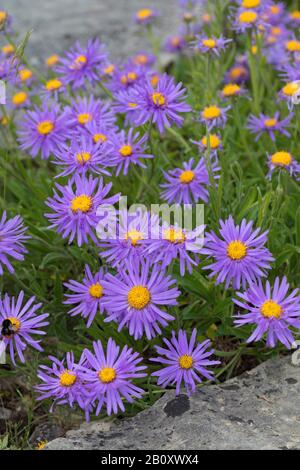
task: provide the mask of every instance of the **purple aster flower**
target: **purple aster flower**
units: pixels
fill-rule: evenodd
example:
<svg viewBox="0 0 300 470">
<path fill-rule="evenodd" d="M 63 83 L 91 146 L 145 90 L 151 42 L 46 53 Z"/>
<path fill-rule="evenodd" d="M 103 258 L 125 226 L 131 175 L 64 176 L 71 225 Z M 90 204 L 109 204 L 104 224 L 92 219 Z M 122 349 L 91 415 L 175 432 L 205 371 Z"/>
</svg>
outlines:
<svg viewBox="0 0 300 470">
<path fill-rule="evenodd" d="M 112 136 L 116 131 L 118 129 L 113 125 L 109 125 L 104 123 L 102 124 L 100 119 L 100 124 L 95 121 L 90 122 L 86 126 L 86 130 L 88 134 L 92 137 L 94 143 L 97 144 L 101 144 L 103 148 L 103 154 L 105 150 L 106 152 L 107 145 L 111 142 Z"/>
<path fill-rule="evenodd" d="M 132 62 L 134 61 L 130 61 L 117 68 L 116 68 L 109 84 L 108 83 L 108 88 L 114 93 L 124 90 L 129 90 L 134 87 L 138 84 L 144 82 L 146 75 L 148 69 L 136 64 Z"/>
<path fill-rule="evenodd" d="M 241 84 L 247 82 L 249 78 L 249 70 L 247 62 L 244 58 L 241 58 L 240 60 L 236 62 L 236 64 L 227 71 L 224 79 L 226 83 L 234 83 Z"/>
<path fill-rule="evenodd" d="M 32 110 L 27 111 L 19 122 L 18 135 L 18 139 L 21 149 L 29 152 L 32 157 L 36 157 L 40 152 L 43 159 L 47 159 L 52 152 L 61 144 L 65 142 L 66 139 L 70 137 L 70 128 L 67 122 L 66 113 L 61 111 L 59 105 L 53 103 L 50 108 L 45 102 L 40 110 L 37 106 Z"/>
<path fill-rule="evenodd" d="M 268 24 L 277 25 L 275 24 L 280 24 L 286 21 L 286 7 L 283 3 L 279 2 L 280 3 L 271 2 L 270 0 L 266 6 L 265 11 L 264 9 L 263 17 L 264 21 Z"/>
<path fill-rule="evenodd" d="M 268 161 L 269 169 L 268 178 L 271 179 L 273 171 L 280 169 L 284 169 L 292 176 L 298 173 L 300 169 L 300 166 L 294 158 L 289 152 L 285 151 L 278 151 L 273 154 L 268 156 Z"/>
<path fill-rule="evenodd" d="M 292 81 L 285 84 L 283 88 L 280 91 L 278 95 L 280 99 L 287 102 L 289 110 L 290 109 L 291 109 L 295 103 L 299 100 L 300 96 L 300 84 L 298 80 L 294 81 Z"/>
<path fill-rule="evenodd" d="M 72 316 L 81 315 L 87 322 L 87 327 L 90 327 L 98 311 L 102 314 L 104 313 L 103 298 L 104 293 L 103 292 L 102 280 L 104 279 L 104 272 L 102 268 L 94 275 L 92 273 L 89 266 L 85 265 L 85 276 L 82 282 L 71 280 L 63 285 L 73 292 L 72 294 L 66 294 L 67 299 L 63 304 L 70 305 L 76 305 L 68 313 Z"/>
<path fill-rule="evenodd" d="M 203 136 L 200 141 L 191 140 L 191 142 L 198 146 L 200 151 L 200 153 L 207 150 L 208 148 L 208 140 L 209 138 L 209 143 L 210 151 L 212 158 L 216 156 L 218 151 L 218 150 L 222 150 L 222 142 L 220 134 L 209 134 L 208 139 L 207 136 Z"/>
<path fill-rule="evenodd" d="M 69 245 L 76 237 L 78 246 L 88 242 L 89 237 L 97 244 L 97 240 L 95 233 L 96 227 L 102 217 L 97 215 L 97 210 L 100 205 L 112 205 L 118 201 L 119 195 L 110 197 L 106 197 L 112 187 L 112 183 L 105 185 L 102 178 L 93 179 L 91 176 L 88 178 L 84 176 L 76 175 L 75 178 L 70 180 L 66 186 L 55 184 L 58 191 L 54 191 L 54 197 L 47 200 L 46 204 L 55 212 L 46 214 L 46 216 L 52 224 L 49 228 L 56 228 L 57 232 L 64 238 L 69 238 Z"/>
<path fill-rule="evenodd" d="M 187 43 L 184 37 L 176 35 L 177 36 L 171 36 L 166 39 L 164 46 L 165 51 L 169 52 L 170 53 L 179 53 L 183 51 L 186 47 Z"/>
<path fill-rule="evenodd" d="M 300 10 L 294 10 L 288 14 L 288 20 L 291 27 L 295 27 L 295 28 L 299 27 L 300 23 Z"/>
<path fill-rule="evenodd" d="M 207 203 L 209 198 L 208 197 L 209 175 L 206 166 L 205 159 L 202 157 L 195 167 L 193 158 L 188 161 L 183 163 L 183 168 L 177 168 L 168 172 L 164 172 L 164 176 L 167 182 L 160 185 L 164 189 L 161 193 L 161 197 L 166 200 L 170 204 L 175 203 L 179 204 L 183 203 L 188 204 L 196 203 L 201 200 Z M 216 179 L 219 177 L 216 173 L 220 170 L 216 162 L 211 162 L 212 171 Z"/>
<path fill-rule="evenodd" d="M 267 241 L 267 231 L 260 234 L 261 228 L 253 229 L 253 221 L 247 222 L 244 218 L 241 225 L 235 225 L 233 217 L 231 216 L 225 222 L 220 220 L 221 227 L 220 231 L 221 239 L 213 232 L 208 233 L 206 237 L 204 247 L 200 252 L 214 259 L 213 263 L 203 268 L 211 270 L 209 277 L 216 277 L 216 285 L 225 282 L 226 290 L 232 282 L 233 289 L 239 289 L 241 285 L 245 288 L 246 284 L 250 284 L 261 277 L 265 277 L 267 270 L 271 269 L 270 264 L 274 259 L 268 249 L 264 246 Z"/>
<path fill-rule="evenodd" d="M 100 140 L 96 143 L 94 143 L 92 137 L 84 134 L 80 137 L 76 135 L 72 138 L 70 145 L 65 144 L 61 146 L 53 152 L 55 157 L 54 164 L 62 166 L 65 169 L 57 176 L 67 176 L 73 174 L 83 174 L 89 171 L 96 174 L 101 174 L 111 175 L 105 168 L 109 162 L 107 154 L 105 151 L 106 148 Z"/>
<path fill-rule="evenodd" d="M 135 20 L 137 24 L 142 25 L 151 25 L 157 19 L 158 15 L 158 13 L 156 9 L 147 7 L 145 8 L 139 9 L 135 14 Z"/>
<path fill-rule="evenodd" d="M 222 128 L 225 126 L 227 119 L 227 113 L 230 108 L 231 110 L 231 106 L 227 106 L 226 108 L 222 108 L 216 105 L 211 105 L 204 108 L 200 115 L 200 122 L 204 123 L 209 131 L 211 131 L 214 127 L 218 127 Z"/>
<path fill-rule="evenodd" d="M 213 55 L 220 56 L 220 52 L 225 50 L 227 46 L 233 40 L 229 39 L 226 39 L 222 36 L 218 37 L 218 38 L 214 36 L 209 37 L 203 34 L 195 36 L 197 37 L 193 44 L 195 50 L 202 53 L 209 53 Z"/>
<path fill-rule="evenodd" d="M 271 117 L 260 113 L 259 117 L 252 115 L 249 117 L 248 124 L 248 128 L 253 134 L 257 134 L 255 140 L 257 141 L 261 137 L 263 133 L 268 133 L 272 141 L 275 142 L 275 132 L 278 132 L 290 138 L 290 133 L 284 129 L 289 126 L 290 122 L 294 115 L 293 113 L 290 113 L 285 119 L 281 120 L 279 119 L 280 115 L 280 112 L 276 112 L 274 116 L 275 117 Z"/>
<path fill-rule="evenodd" d="M 12 16 L 8 14 L 8 12 L 1 8 L 0 13 L 0 31 L 2 32 L 11 33 L 12 31 Z"/>
<path fill-rule="evenodd" d="M 158 219 L 146 212 L 139 214 L 135 213 L 131 214 L 126 211 L 121 211 L 116 222 L 116 226 L 114 226 L 112 235 L 101 241 L 98 246 L 104 249 L 101 253 L 101 258 L 105 258 L 113 267 L 122 267 L 124 268 L 128 260 L 133 264 L 139 261 L 143 256 L 146 244 L 152 228 Z"/>
<path fill-rule="evenodd" d="M 24 261 L 24 255 L 27 251 L 23 244 L 26 240 L 30 238 L 29 236 L 25 235 L 27 228 L 23 224 L 23 220 L 20 216 L 16 216 L 8 220 L 4 211 L 0 220 L 0 275 L 3 275 L 3 265 L 7 268 L 10 273 L 14 273 L 14 269 L 11 263 L 9 258 L 15 259 L 19 261 Z"/>
<path fill-rule="evenodd" d="M 125 126 L 129 125 L 134 126 L 134 125 L 138 118 L 140 113 L 137 102 L 138 101 L 136 93 L 134 89 L 130 88 L 129 89 L 120 91 L 114 95 L 114 105 L 113 105 L 115 112 L 125 114 Z"/>
<path fill-rule="evenodd" d="M 1 327 L 0 338 L 3 342 L 5 348 L 9 348 L 11 359 L 15 366 L 15 352 L 16 352 L 21 362 L 25 364 L 25 358 L 23 353 L 28 345 L 39 351 L 43 351 L 40 345 L 40 340 L 33 339 L 32 335 L 44 335 L 45 333 L 41 328 L 50 324 L 44 320 L 50 315 L 46 314 L 37 315 L 35 311 L 39 310 L 42 304 L 34 304 L 35 300 L 35 297 L 31 297 L 23 306 L 24 293 L 22 290 L 16 300 L 15 297 L 10 298 L 7 293 L 2 298 L 0 294 L 0 323 Z"/>
<path fill-rule="evenodd" d="M 52 77 L 52 78 L 46 81 L 41 90 L 41 96 L 45 99 L 49 99 L 53 98 L 54 100 L 58 101 L 59 96 L 60 92 L 65 94 L 67 89 L 65 83 L 61 77 L 57 78 L 56 77 Z"/>
<path fill-rule="evenodd" d="M 106 352 L 103 348 L 101 341 L 93 342 L 93 353 L 87 350 L 84 351 L 87 365 L 79 367 L 81 380 L 85 383 L 86 402 L 91 406 L 96 405 L 96 416 L 98 416 L 103 406 L 105 406 L 108 416 L 112 413 L 117 414 L 119 409 L 124 413 L 125 409 L 122 398 L 125 398 L 127 402 L 132 403 L 143 395 L 144 391 L 133 383 L 134 379 L 145 377 L 148 375 L 143 372 L 147 367 L 140 364 L 143 358 L 126 345 L 120 352 L 120 347 L 116 345 L 113 339 L 109 338 L 107 345 Z"/>
<path fill-rule="evenodd" d="M 135 101 L 138 105 L 138 108 L 140 112 L 136 122 L 137 125 L 142 125 L 149 121 L 157 125 L 158 129 L 161 134 L 164 132 L 164 129 L 170 127 L 173 121 L 179 128 L 183 123 L 183 117 L 178 113 L 186 113 L 191 111 L 190 106 L 185 103 L 185 90 L 180 83 L 176 85 L 173 78 L 168 76 L 167 74 L 163 74 L 160 78 L 155 88 L 149 79 L 148 79 L 143 86 L 137 86 L 137 100 Z"/>
<path fill-rule="evenodd" d="M 253 9 L 246 9 L 240 8 L 236 13 L 235 18 L 233 23 L 233 27 L 236 31 L 240 33 L 244 33 L 250 29 L 258 30 L 260 26 L 265 24 L 262 19 L 262 15 L 257 10 Z"/>
<path fill-rule="evenodd" d="M 236 97 L 239 97 L 246 94 L 246 89 L 236 83 L 227 83 L 223 88 L 220 93 L 221 98 L 224 100 L 228 100 L 232 99 Z"/>
<path fill-rule="evenodd" d="M 156 352 L 161 356 L 150 359 L 153 361 L 167 366 L 151 375 L 158 377 L 158 385 L 165 388 L 170 385 L 176 385 L 176 394 L 179 395 L 181 386 L 183 383 L 189 395 L 195 392 L 197 383 L 202 383 L 202 377 L 208 380 L 215 380 L 212 371 L 206 369 L 208 367 L 220 364 L 220 361 L 213 361 L 209 359 L 214 353 L 214 349 L 209 349 L 212 343 L 208 340 L 201 343 L 196 342 L 197 334 L 197 330 L 194 329 L 189 341 L 185 330 L 179 330 L 178 337 L 173 330 L 171 340 L 164 338 L 163 340 L 167 347 L 166 349 L 155 345 Z"/>
<path fill-rule="evenodd" d="M 181 276 L 184 276 L 186 268 L 191 275 L 194 266 L 198 266 L 199 262 L 198 254 L 203 245 L 203 239 L 204 227 L 200 226 L 192 231 L 185 230 L 178 226 L 178 224 L 171 226 L 164 222 L 160 230 L 159 239 L 154 239 L 148 240 L 148 245 L 145 251 L 145 255 L 150 255 L 153 262 L 156 263 L 161 263 L 163 268 L 167 268 L 174 260 L 178 259 L 179 263 Z"/>
<path fill-rule="evenodd" d="M 35 79 L 33 72 L 31 70 L 24 66 L 20 66 L 19 68 L 18 66 L 18 72 L 16 84 L 19 86 L 23 87 L 24 85 L 24 83 L 27 87 L 31 87 L 30 86 Z"/>
<path fill-rule="evenodd" d="M 80 132 L 84 129 L 86 129 L 88 125 L 94 122 L 100 125 L 111 126 L 115 124 L 116 117 L 109 103 L 103 103 L 100 99 L 95 99 L 93 95 L 90 95 L 89 99 L 86 97 L 80 97 L 73 101 L 71 107 L 68 107 L 67 110 L 69 114 L 69 121 L 70 125 Z"/>
<path fill-rule="evenodd" d="M 160 308 L 162 307 L 175 306 L 180 292 L 176 287 L 176 281 L 169 276 L 165 274 L 165 270 L 159 265 L 150 265 L 149 261 L 144 260 L 140 262 L 128 262 L 125 269 L 119 269 L 119 274 L 115 276 L 108 274 L 103 284 L 106 294 L 106 298 L 105 307 L 109 315 L 105 322 L 116 321 L 119 323 L 118 331 L 121 331 L 124 326 L 128 326 L 129 334 L 136 339 L 140 339 L 145 334 L 148 339 L 151 339 L 161 332 L 159 324 L 166 328 L 169 321 L 175 318 Z"/>
<path fill-rule="evenodd" d="M 116 175 L 118 176 L 121 171 L 126 175 L 131 164 L 137 165 L 143 168 L 147 167 L 140 159 L 145 159 L 154 158 L 153 155 L 145 153 L 147 147 L 148 137 L 147 133 L 143 137 L 139 138 L 139 132 L 135 132 L 133 128 L 130 128 L 127 134 L 123 129 L 120 133 L 112 135 L 111 146 L 108 151 L 109 151 L 110 161 L 111 165 L 116 167 Z"/>
<path fill-rule="evenodd" d="M 55 71 L 62 76 L 64 83 L 71 85 L 74 90 L 85 86 L 87 81 L 93 84 L 99 79 L 99 68 L 106 59 L 106 53 L 103 48 L 98 39 L 90 39 L 88 42 L 86 47 L 82 47 L 78 41 L 75 44 L 65 56 L 60 58 L 59 64 L 55 67 Z"/>
<path fill-rule="evenodd" d="M 67 404 L 72 407 L 77 403 L 83 410 L 85 407 L 85 396 L 83 393 L 84 385 L 82 381 L 80 380 L 78 372 L 78 366 L 75 362 L 73 352 L 68 352 L 64 360 L 60 360 L 50 355 L 49 358 L 52 362 L 51 366 L 40 365 L 37 376 L 43 382 L 35 387 L 35 389 L 39 394 L 37 400 L 39 401 L 50 398 L 54 399 L 53 403 L 50 409 L 51 413 L 56 404 L 61 405 Z M 80 359 L 79 365 L 83 366 L 83 359 Z"/>
<path fill-rule="evenodd" d="M 0 61 L 0 80 L 6 81 L 7 82 L 13 84 L 17 81 L 17 67 L 18 63 L 16 59 L 12 58 L 8 58 Z"/>
<path fill-rule="evenodd" d="M 16 109 L 20 109 L 27 108 L 31 105 L 30 95 L 27 91 L 21 90 L 17 90 L 19 91 L 15 91 L 11 97 L 9 105 L 10 104 L 16 111 Z"/>
<path fill-rule="evenodd" d="M 290 350 L 294 342 L 294 338 L 292 333 L 290 327 L 300 328 L 300 300 L 299 289 L 295 289 L 291 294 L 287 295 L 289 287 L 286 277 L 281 280 L 277 277 L 274 284 L 273 289 L 267 280 L 265 288 L 260 280 L 257 284 L 253 284 L 243 293 L 237 292 L 239 299 L 233 299 L 234 303 L 249 313 L 243 314 L 239 314 L 235 316 L 235 325 L 239 327 L 248 324 L 256 324 L 256 328 L 247 341 L 247 343 L 254 341 L 259 341 L 267 332 L 267 347 L 275 347 L 278 340 Z"/>
<path fill-rule="evenodd" d="M 132 59 L 132 63 L 137 66 L 148 69 L 150 67 L 154 65 L 157 59 L 155 55 L 144 51 L 141 51 L 135 55 Z"/>
</svg>

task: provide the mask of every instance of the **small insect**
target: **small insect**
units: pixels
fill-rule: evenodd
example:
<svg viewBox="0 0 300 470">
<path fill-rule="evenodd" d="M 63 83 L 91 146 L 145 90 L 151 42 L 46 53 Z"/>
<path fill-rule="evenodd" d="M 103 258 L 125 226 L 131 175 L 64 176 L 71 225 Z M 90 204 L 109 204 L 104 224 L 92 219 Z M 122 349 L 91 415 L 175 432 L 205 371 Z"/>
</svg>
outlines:
<svg viewBox="0 0 300 470">
<path fill-rule="evenodd" d="M 8 337 L 14 334 L 15 330 L 12 323 L 9 319 L 5 319 L 2 323 L 1 335 L 5 337 Z"/>
</svg>

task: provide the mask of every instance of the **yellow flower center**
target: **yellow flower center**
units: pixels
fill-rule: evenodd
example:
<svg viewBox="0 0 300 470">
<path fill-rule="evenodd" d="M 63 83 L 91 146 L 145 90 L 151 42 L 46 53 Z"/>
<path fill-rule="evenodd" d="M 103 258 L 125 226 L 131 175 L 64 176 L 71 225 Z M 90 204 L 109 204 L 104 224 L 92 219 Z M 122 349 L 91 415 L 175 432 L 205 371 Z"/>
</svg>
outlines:
<svg viewBox="0 0 300 470">
<path fill-rule="evenodd" d="M 274 301 L 272 300 L 266 300 L 262 305 L 260 310 L 262 315 L 267 318 L 280 318 L 282 313 L 282 307 Z"/>
<path fill-rule="evenodd" d="M 146 65 L 148 61 L 148 57 L 147 56 L 143 54 L 140 54 L 136 56 L 134 60 L 135 64 L 140 65 Z"/>
<path fill-rule="evenodd" d="M 92 115 L 88 113 L 82 113 L 77 116 L 77 118 L 78 122 L 83 125 L 87 124 L 89 122 L 92 120 Z"/>
<path fill-rule="evenodd" d="M 45 86 L 48 91 L 54 91 L 60 89 L 62 86 L 62 82 L 58 79 L 52 79 L 48 81 L 47 82 Z"/>
<path fill-rule="evenodd" d="M 174 244 L 179 243 L 184 243 L 185 241 L 185 236 L 184 232 L 180 229 L 170 228 L 163 230 L 163 239 L 169 241 L 169 242 Z"/>
<path fill-rule="evenodd" d="M 153 11 L 151 9 L 147 8 L 143 9 L 142 9 L 137 12 L 137 18 L 141 20 L 145 20 L 151 17 L 153 13 Z"/>
<path fill-rule="evenodd" d="M 242 5 L 243 8 L 250 8 L 248 9 L 259 7 L 261 3 L 261 0 L 243 0 Z"/>
<path fill-rule="evenodd" d="M 50 134 L 53 130 L 54 129 L 54 125 L 52 121 L 43 121 L 39 123 L 37 127 L 38 132 L 42 135 L 46 135 Z"/>
<path fill-rule="evenodd" d="M 218 148 L 220 144 L 220 140 L 218 136 L 213 134 L 209 135 L 210 148 L 213 149 L 214 149 Z M 207 138 L 208 137 L 204 136 L 201 142 L 204 147 L 207 147 Z"/>
<path fill-rule="evenodd" d="M 14 327 L 14 331 L 19 331 L 21 327 L 21 322 L 18 318 L 14 317 L 10 317 L 7 319 L 11 322 L 13 329 Z"/>
<path fill-rule="evenodd" d="M 283 151 L 282 151 L 274 153 L 271 157 L 271 160 L 274 165 L 287 166 L 291 164 L 292 162 L 292 157 L 290 153 Z"/>
<path fill-rule="evenodd" d="M 174 37 L 171 39 L 171 43 L 173 47 L 175 47 L 179 46 L 180 42 L 180 38 L 178 37 Z"/>
<path fill-rule="evenodd" d="M 211 16 L 209 13 L 205 13 L 202 15 L 202 19 L 204 23 L 208 23 L 210 22 L 212 17 Z"/>
<path fill-rule="evenodd" d="M 207 39 L 203 39 L 202 42 L 203 46 L 207 47 L 207 48 L 211 49 L 215 47 L 216 47 L 216 40 L 208 38 Z"/>
<path fill-rule="evenodd" d="M 280 35 L 282 30 L 281 29 L 280 27 L 272 27 L 271 30 L 271 34 L 275 36 L 279 36 Z"/>
<path fill-rule="evenodd" d="M 137 74 L 134 72 L 129 72 L 127 75 L 128 79 L 132 81 L 135 81 L 137 78 Z"/>
<path fill-rule="evenodd" d="M 252 24 L 256 21 L 258 16 L 256 12 L 254 11 L 244 11 L 246 12 L 242 12 L 239 16 L 239 22 L 245 24 Z"/>
<path fill-rule="evenodd" d="M 291 16 L 292 19 L 300 20 L 300 11 L 293 11 L 290 16 Z"/>
<path fill-rule="evenodd" d="M 193 364 L 193 359 L 190 355 L 186 354 L 184 355 L 182 355 L 179 359 L 179 364 L 182 369 L 186 369 L 187 370 L 192 368 Z"/>
<path fill-rule="evenodd" d="M 229 243 L 227 247 L 227 255 L 233 260 L 240 260 L 244 258 L 246 256 L 247 252 L 247 246 L 242 242 L 237 240 Z"/>
<path fill-rule="evenodd" d="M 241 67 L 236 67 L 231 70 L 230 74 L 232 78 L 233 79 L 237 79 L 244 73 L 245 69 Z"/>
<path fill-rule="evenodd" d="M 275 5 L 273 6 L 271 6 L 270 9 L 271 13 L 274 14 L 278 14 L 280 11 L 279 7 Z"/>
<path fill-rule="evenodd" d="M 25 103 L 28 97 L 27 93 L 22 91 L 15 94 L 12 99 L 13 104 L 16 106 L 23 105 L 21 104 Z"/>
<path fill-rule="evenodd" d="M 137 285 L 130 289 L 128 293 L 127 299 L 128 299 L 129 306 L 137 310 L 141 310 L 146 307 L 149 303 L 151 299 L 151 295 L 149 291 L 146 287 L 139 285 Z"/>
<path fill-rule="evenodd" d="M 94 143 L 102 142 L 102 143 L 107 141 L 107 136 L 101 133 L 98 133 L 94 135 L 93 138 Z"/>
<path fill-rule="evenodd" d="M 300 50 L 300 41 L 294 40 L 290 40 L 292 41 L 288 41 L 285 46 L 286 46 L 286 49 L 291 52 L 299 52 Z"/>
<path fill-rule="evenodd" d="M 227 84 L 223 89 L 223 95 L 227 97 L 232 96 L 238 94 L 241 89 L 237 84 Z"/>
<path fill-rule="evenodd" d="M 131 145 L 127 144 L 128 145 L 124 145 L 120 148 L 119 152 L 123 157 L 127 157 L 132 155 L 133 151 L 133 149 Z"/>
<path fill-rule="evenodd" d="M 289 83 L 283 87 L 282 91 L 283 93 L 284 94 L 288 96 L 292 96 L 300 91 L 300 86 L 295 82 L 291 82 Z"/>
<path fill-rule="evenodd" d="M 179 178 L 181 183 L 185 184 L 189 184 L 190 183 L 194 180 L 195 176 L 195 174 L 194 172 L 190 170 L 187 170 L 182 172 Z"/>
<path fill-rule="evenodd" d="M 164 106 L 166 102 L 165 98 L 163 94 L 159 92 L 156 92 L 152 94 L 152 99 L 153 103 L 157 106 Z"/>
<path fill-rule="evenodd" d="M 112 64 L 108 65 L 104 70 L 104 73 L 107 75 L 112 75 L 115 70 L 115 66 Z"/>
<path fill-rule="evenodd" d="M 6 21 L 7 17 L 7 13 L 4 11 L 0 11 L 0 23 L 4 23 Z"/>
<path fill-rule="evenodd" d="M 264 121 L 264 125 L 268 128 L 275 127 L 278 122 L 278 120 L 274 118 L 269 118 L 271 119 L 267 119 Z"/>
<path fill-rule="evenodd" d="M 19 72 L 19 76 L 20 80 L 25 82 L 31 78 L 32 77 L 32 73 L 31 70 L 27 69 L 21 69 Z"/>
<path fill-rule="evenodd" d="M 6 126 L 8 125 L 9 121 L 9 119 L 5 116 L 4 115 L 1 119 L 1 125 Z"/>
<path fill-rule="evenodd" d="M 103 295 L 103 288 L 101 284 L 100 283 L 96 283 L 92 285 L 91 285 L 89 289 L 89 294 L 94 298 L 100 299 Z"/>
<path fill-rule="evenodd" d="M 38 442 L 38 444 L 37 444 L 35 449 L 39 451 L 43 450 L 47 444 L 48 442 L 47 440 L 43 440 L 43 441 Z"/>
<path fill-rule="evenodd" d="M 125 238 L 127 241 L 130 240 L 132 246 L 136 246 L 138 242 L 139 241 L 144 239 L 142 232 L 138 231 L 134 229 L 127 232 Z"/>
<path fill-rule="evenodd" d="M 48 67 L 52 67 L 53 66 L 59 61 L 59 57 L 58 56 L 54 54 L 55 55 L 52 55 L 46 59 L 46 64 Z"/>
<path fill-rule="evenodd" d="M 221 113 L 221 111 L 219 107 L 215 106 L 209 106 L 204 109 L 202 114 L 204 119 L 209 120 L 211 120 L 220 117 Z"/>
<path fill-rule="evenodd" d="M 87 60 L 86 56 L 82 55 L 79 55 L 74 61 L 74 66 L 71 67 L 74 68 L 80 68 L 84 66 L 86 64 Z"/>
<path fill-rule="evenodd" d="M 11 44 L 7 44 L 2 47 L 2 51 L 5 55 L 9 55 L 13 53 L 15 49 L 13 45 Z"/>
<path fill-rule="evenodd" d="M 114 368 L 110 367 L 105 367 L 98 372 L 98 376 L 101 382 L 104 383 L 109 383 L 113 382 L 116 378 L 116 371 Z"/>
<path fill-rule="evenodd" d="M 258 46 L 256 45 L 252 45 L 251 50 L 251 51 L 253 55 L 257 55 L 258 50 Z"/>
<path fill-rule="evenodd" d="M 153 87 L 156 88 L 158 84 L 159 80 L 159 76 L 158 75 L 154 75 L 150 78 L 152 79 L 150 80 Z"/>
<path fill-rule="evenodd" d="M 88 152 L 79 152 L 78 154 L 77 152 L 76 158 L 78 163 L 83 164 L 91 159 L 91 154 Z"/>
<path fill-rule="evenodd" d="M 68 370 L 64 370 L 60 375 L 59 378 L 61 387 L 62 386 L 67 387 L 71 387 L 76 382 L 76 378 L 77 378 L 76 374 Z"/>
<path fill-rule="evenodd" d="M 86 213 L 91 209 L 92 205 L 92 199 L 91 197 L 84 194 L 74 198 L 71 202 L 71 207 L 72 211 L 76 213 L 76 212 L 80 211 L 84 213 Z"/>
</svg>

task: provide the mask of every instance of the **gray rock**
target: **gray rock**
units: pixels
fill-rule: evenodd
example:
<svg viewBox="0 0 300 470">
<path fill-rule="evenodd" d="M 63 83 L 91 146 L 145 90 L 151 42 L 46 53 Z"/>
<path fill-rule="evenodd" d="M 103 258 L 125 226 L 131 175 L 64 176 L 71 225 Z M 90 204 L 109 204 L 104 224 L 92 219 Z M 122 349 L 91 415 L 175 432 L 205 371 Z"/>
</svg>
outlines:
<svg viewBox="0 0 300 470">
<path fill-rule="evenodd" d="M 154 0 L 142 2 L 138 0 L 53 0 L 45 2 L 38 0 L 1 0 L 1 8 L 7 9 L 14 18 L 15 29 L 24 36 L 26 31 L 33 29 L 33 33 L 28 48 L 30 57 L 44 58 L 53 53 L 60 53 L 71 46 L 77 39 L 84 43 L 89 37 L 98 36 L 108 46 L 114 58 L 125 57 L 138 52 L 146 46 L 145 40 L 141 40 L 133 20 L 134 13 L 139 9 L 148 5 L 157 7 L 161 15 L 159 28 L 163 36 L 171 34 L 176 31 L 178 25 L 179 13 L 176 0 Z"/>
<path fill-rule="evenodd" d="M 203 386 L 192 398 L 183 393 L 176 398 L 173 391 L 168 392 L 151 408 L 131 419 L 111 422 L 102 421 L 83 425 L 79 430 L 68 432 L 66 438 L 55 440 L 47 445 L 48 450 L 61 449 L 83 449 L 116 450 L 137 449 L 146 450 L 231 449 L 300 449 L 300 367 L 292 366 L 291 356 L 268 361 L 251 371 L 220 385 Z"/>
<path fill-rule="evenodd" d="M 12 411 L 3 407 L 0 407 L 0 420 L 6 421 L 10 419 L 12 415 Z"/>
</svg>

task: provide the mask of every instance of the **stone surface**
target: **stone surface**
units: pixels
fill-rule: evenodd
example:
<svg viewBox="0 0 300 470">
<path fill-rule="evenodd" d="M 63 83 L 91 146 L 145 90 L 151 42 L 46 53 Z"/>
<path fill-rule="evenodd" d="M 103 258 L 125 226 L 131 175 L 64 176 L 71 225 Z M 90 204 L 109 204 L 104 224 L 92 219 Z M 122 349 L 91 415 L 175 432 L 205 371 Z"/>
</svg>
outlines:
<svg viewBox="0 0 300 470">
<path fill-rule="evenodd" d="M 14 18 L 15 29 L 23 35 L 29 30 L 34 29 L 29 46 L 30 57 L 34 56 L 40 60 L 54 53 L 59 53 L 68 48 L 78 39 L 83 43 L 90 37 L 99 36 L 103 42 L 107 44 L 114 58 L 123 57 L 136 53 L 145 47 L 145 41 L 141 40 L 133 20 L 134 13 L 139 9 L 149 5 L 157 7 L 161 14 L 160 27 L 162 34 L 170 34 L 177 30 L 178 20 L 177 0 L 153 0 L 149 1 L 133 0 L 53 0 L 45 2 L 38 0 L 1 0 L 1 8 L 7 9 Z"/>
<path fill-rule="evenodd" d="M 233 449 L 300 449 L 300 367 L 292 366 L 291 357 L 269 360 L 255 369 L 221 385 L 205 386 L 189 399 L 184 393 L 175 398 L 173 391 L 168 392 L 151 408 L 131 419 L 112 422 L 108 423 L 101 421 L 83 425 L 79 430 L 68 432 L 66 438 L 57 439 L 48 444 L 47 449 L 83 449 L 116 450 L 140 449 L 144 450 Z"/>
</svg>

